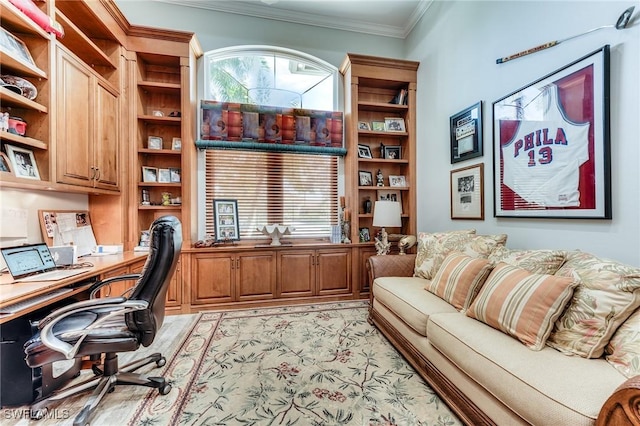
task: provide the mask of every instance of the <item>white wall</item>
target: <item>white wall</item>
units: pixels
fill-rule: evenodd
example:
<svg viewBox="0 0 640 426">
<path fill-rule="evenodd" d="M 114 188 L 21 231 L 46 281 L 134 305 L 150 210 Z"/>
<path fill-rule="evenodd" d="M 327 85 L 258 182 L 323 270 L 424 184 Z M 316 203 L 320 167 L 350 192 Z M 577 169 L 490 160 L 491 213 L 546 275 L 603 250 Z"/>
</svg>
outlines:
<svg viewBox="0 0 640 426">
<path fill-rule="evenodd" d="M 447 1 L 434 3 L 406 40 L 405 53 L 407 59 L 420 61 L 418 81 L 417 129 L 418 151 L 418 230 L 433 231 L 476 227 L 479 233 L 508 233 L 508 247 L 578 249 L 640 266 L 640 176 L 639 172 L 640 72 L 640 19 L 636 18 L 625 30 L 605 29 L 560 44 L 552 48 L 499 65 L 495 63 L 496 59 L 551 41 L 568 37 L 604 25 L 613 25 L 621 13 L 635 2 L 593 1 Z M 611 105 L 612 220 L 493 218 L 492 102 L 605 45 L 611 44 Z M 449 191 L 450 170 L 479 163 L 485 163 L 485 221 L 450 220 Z M 484 157 L 450 165 L 449 117 L 479 101 L 483 100 L 483 123 Z M 635 1 L 637 16 L 640 11 L 640 3 Z"/>
</svg>

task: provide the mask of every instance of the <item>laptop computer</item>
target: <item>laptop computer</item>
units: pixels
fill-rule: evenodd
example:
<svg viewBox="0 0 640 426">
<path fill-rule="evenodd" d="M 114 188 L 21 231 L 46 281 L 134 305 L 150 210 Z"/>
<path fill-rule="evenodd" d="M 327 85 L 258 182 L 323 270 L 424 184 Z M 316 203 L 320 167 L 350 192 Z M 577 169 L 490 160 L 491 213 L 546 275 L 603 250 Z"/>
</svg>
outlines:
<svg viewBox="0 0 640 426">
<path fill-rule="evenodd" d="M 59 280 L 86 272 L 90 268 L 64 269 L 58 269 L 51 253 L 49 249 L 45 243 L 32 244 L 12 247 L 8 247 L 0 249 L 9 271 L 16 282 L 35 281 L 55 281 Z"/>
</svg>

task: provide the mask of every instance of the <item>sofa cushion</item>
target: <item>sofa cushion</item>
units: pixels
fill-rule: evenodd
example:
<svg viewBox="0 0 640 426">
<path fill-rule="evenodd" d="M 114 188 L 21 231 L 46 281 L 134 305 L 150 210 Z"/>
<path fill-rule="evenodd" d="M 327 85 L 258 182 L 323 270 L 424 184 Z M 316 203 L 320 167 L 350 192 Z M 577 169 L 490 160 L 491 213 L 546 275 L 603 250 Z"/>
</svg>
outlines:
<svg viewBox="0 0 640 426">
<path fill-rule="evenodd" d="M 612 364 L 616 369 L 629 378 L 640 374 L 640 309 L 633 314 L 620 326 L 611 339 L 605 349 L 606 356 L 606 360 Z"/>
<path fill-rule="evenodd" d="M 575 291 L 572 299 L 565 312 L 557 321 L 548 341 L 549 345 L 561 351 L 590 358 L 598 358 L 602 356 L 606 345 L 617 329 L 640 305 L 640 269 L 625 265 L 619 262 L 601 258 L 585 252 L 575 251 L 568 254 L 566 263 L 557 271 L 556 276 L 569 277 L 577 274 L 581 282 Z"/>
<path fill-rule="evenodd" d="M 560 277 L 542 274 L 533 274 L 526 270 L 500 262 L 491 273 L 475 299 L 467 311 L 466 314 L 510 335 L 515 337 L 531 349 L 537 351 L 543 348 L 555 322 L 570 299 L 574 288 L 579 283 L 572 278 Z"/>
<path fill-rule="evenodd" d="M 381 277 L 375 279 L 372 288 L 374 298 L 383 305 L 392 311 L 410 327 L 422 336 L 426 336 L 426 326 L 429 316 L 434 313 L 447 312 L 456 312 L 456 309 L 450 304 L 431 293 L 424 290 L 425 280 L 420 278 L 410 277 Z"/>
<path fill-rule="evenodd" d="M 417 250 L 415 262 L 414 276 L 424 278 L 429 280 L 433 278 L 431 273 L 432 267 L 432 260 L 435 254 L 435 248 L 437 243 L 441 240 L 451 235 L 457 235 L 476 234 L 476 229 L 468 229 L 466 230 L 460 230 L 445 232 L 432 233 L 420 232 L 417 237 Z"/>
<path fill-rule="evenodd" d="M 444 260 L 440 268 L 431 281 L 427 281 L 425 289 L 443 299 L 459 310 L 466 310 L 491 271 L 492 265 L 487 259 L 479 258 L 475 258 L 459 253 L 451 253 Z"/>
<path fill-rule="evenodd" d="M 435 314 L 431 316 L 427 328 L 430 344 L 455 364 L 465 373 L 529 423 L 539 425 L 593 425 L 600 409 L 606 400 L 626 378 L 603 359 L 589 359 L 567 356 L 547 346 L 540 351 L 531 351 L 515 339 L 467 316 L 458 314 Z"/>
<path fill-rule="evenodd" d="M 499 246 L 489 255 L 489 260 L 495 264 L 502 262 L 525 269 L 532 273 L 549 274 L 555 274 L 565 261 L 567 252 L 562 250 L 549 250 L 545 249 L 535 250 L 519 250 L 509 249 L 504 246 Z"/>
</svg>

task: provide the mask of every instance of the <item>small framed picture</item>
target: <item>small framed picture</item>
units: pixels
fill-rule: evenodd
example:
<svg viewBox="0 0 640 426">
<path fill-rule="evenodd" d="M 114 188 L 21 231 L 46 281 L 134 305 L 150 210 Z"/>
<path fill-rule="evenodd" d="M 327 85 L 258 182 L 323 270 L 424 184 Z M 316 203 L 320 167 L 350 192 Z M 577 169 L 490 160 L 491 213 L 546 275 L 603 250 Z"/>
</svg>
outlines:
<svg viewBox="0 0 640 426">
<path fill-rule="evenodd" d="M 234 241 L 240 239 L 239 232 L 238 215 L 237 200 L 221 199 L 214 199 L 213 202 L 215 234 L 215 239 L 217 242 L 224 241 Z"/>
<path fill-rule="evenodd" d="M 370 147 L 367 145 L 358 144 L 358 157 L 361 158 L 372 158 L 372 153 Z"/>
<path fill-rule="evenodd" d="M 483 156 L 482 121 L 482 100 L 460 112 L 450 117 L 451 164 L 473 158 Z"/>
<path fill-rule="evenodd" d="M 368 171 L 359 171 L 359 185 L 362 186 L 372 186 L 373 184 L 373 177 L 372 172 Z"/>
<path fill-rule="evenodd" d="M 384 146 L 384 158 L 387 159 L 400 159 L 402 158 L 401 151 L 401 146 Z"/>
<path fill-rule="evenodd" d="M 163 148 L 163 140 L 161 137 L 153 136 L 149 136 L 148 139 L 148 149 L 155 149 L 159 150 Z"/>
<path fill-rule="evenodd" d="M 143 182 L 157 182 L 158 180 L 158 169 L 154 167 L 150 167 L 144 166 L 142 168 L 142 174 Z"/>
<path fill-rule="evenodd" d="M 181 181 L 181 169 L 179 168 L 169 168 L 170 174 L 170 181 L 173 183 L 180 183 Z"/>
<path fill-rule="evenodd" d="M 158 182 L 163 183 L 169 183 L 171 182 L 171 178 L 170 169 L 166 168 L 159 168 L 157 178 L 158 176 Z"/>
<path fill-rule="evenodd" d="M 385 122 L 383 121 L 374 121 L 371 123 L 371 127 L 373 131 L 381 132 L 385 131 Z"/>
<path fill-rule="evenodd" d="M 359 241 L 362 242 L 367 242 L 371 241 L 369 228 L 365 227 L 363 227 L 359 229 Z"/>
<path fill-rule="evenodd" d="M 358 130 L 362 130 L 369 131 L 371 130 L 369 123 L 364 121 L 359 121 L 358 124 Z"/>
<path fill-rule="evenodd" d="M 379 202 L 380 201 L 392 201 L 399 202 L 401 207 L 401 212 L 402 210 L 402 201 L 401 192 L 398 190 L 378 190 L 377 193 Z"/>
<path fill-rule="evenodd" d="M 32 150 L 11 145 L 6 144 L 7 155 L 10 161 L 13 172 L 16 177 L 38 180 L 41 180 L 34 154 Z"/>
<path fill-rule="evenodd" d="M 3 28 L 0 28 L 0 51 L 10 56 L 32 65 L 36 65 L 27 47 L 24 42 Z"/>
<path fill-rule="evenodd" d="M 405 176 L 396 176 L 390 175 L 389 178 L 389 186 L 394 187 L 407 187 L 406 179 Z"/>
<path fill-rule="evenodd" d="M 394 132 L 406 132 L 404 119 L 400 117 L 386 117 L 385 120 L 385 131 Z"/>
<path fill-rule="evenodd" d="M 483 185 L 484 163 L 478 164 L 450 171 L 451 213 L 451 219 L 467 219 L 484 220 L 484 187 Z"/>
<path fill-rule="evenodd" d="M 0 154 L 0 173 L 12 173 L 11 170 L 10 161 L 6 155 L 7 154 L 1 153 Z"/>
<path fill-rule="evenodd" d="M 181 149 L 181 138 L 175 137 L 172 140 L 172 150 L 175 150 L 180 151 Z"/>
</svg>

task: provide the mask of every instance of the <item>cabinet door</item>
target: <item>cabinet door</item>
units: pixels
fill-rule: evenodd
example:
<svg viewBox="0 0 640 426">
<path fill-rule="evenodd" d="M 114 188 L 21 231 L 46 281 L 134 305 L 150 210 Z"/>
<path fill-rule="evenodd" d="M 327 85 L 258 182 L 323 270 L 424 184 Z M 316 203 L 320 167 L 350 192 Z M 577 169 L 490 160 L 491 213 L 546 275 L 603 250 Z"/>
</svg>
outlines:
<svg viewBox="0 0 640 426">
<path fill-rule="evenodd" d="M 311 250 L 307 251 L 302 250 L 298 251 L 283 251 L 279 252 L 278 270 L 278 282 L 277 297 L 293 297 L 312 296 L 315 284 L 315 252 Z"/>
<path fill-rule="evenodd" d="M 238 255 L 236 262 L 237 288 L 238 300 L 265 299 L 273 298 L 276 290 L 275 286 L 276 278 L 276 258 L 274 252 L 264 252 L 262 253 L 245 253 Z"/>
<path fill-rule="evenodd" d="M 370 292 L 371 285 L 370 278 L 369 270 L 367 265 L 370 257 L 376 255 L 377 251 L 375 247 L 362 247 L 359 249 L 360 255 L 360 260 L 359 283 L 359 289 L 360 295 Z"/>
<path fill-rule="evenodd" d="M 85 65 L 59 48 L 57 54 L 57 67 L 58 73 L 57 84 L 58 98 L 56 106 L 57 122 L 56 140 L 58 141 L 56 148 L 57 166 L 57 182 L 85 186 L 92 186 L 94 174 L 93 165 L 93 132 L 91 122 L 93 118 L 94 100 L 92 95 L 93 77 L 90 69 Z"/>
<path fill-rule="evenodd" d="M 347 249 L 331 249 L 329 250 L 318 250 L 316 265 L 316 270 L 318 295 L 337 294 L 351 293 L 351 250 Z"/>
<path fill-rule="evenodd" d="M 230 254 L 197 254 L 192 256 L 192 263 L 191 286 L 192 290 L 191 301 L 194 304 L 200 304 L 229 302 L 233 301 L 234 294 L 232 284 L 235 277 L 235 270 L 236 257 Z"/>
<path fill-rule="evenodd" d="M 119 156 L 120 108 L 118 95 L 113 93 L 100 83 L 96 84 L 95 102 L 96 104 L 94 122 L 96 126 L 94 150 L 95 156 L 93 164 L 95 167 L 95 187 L 106 189 L 119 189 Z"/>
<path fill-rule="evenodd" d="M 168 288 L 166 296 L 166 306 L 171 307 L 180 306 L 181 302 L 182 283 L 181 274 L 181 260 L 178 260 L 175 271 Z"/>
<path fill-rule="evenodd" d="M 100 297 L 117 297 L 121 295 L 130 287 L 136 282 L 134 281 L 119 281 L 111 284 L 100 289 Z M 101 275 L 100 279 L 102 280 L 122 275 L 125 275 L 129 273 L 129 268 L 125 266 L 125 267 L 118 268 L 107 272 Z"/>
</svg>

